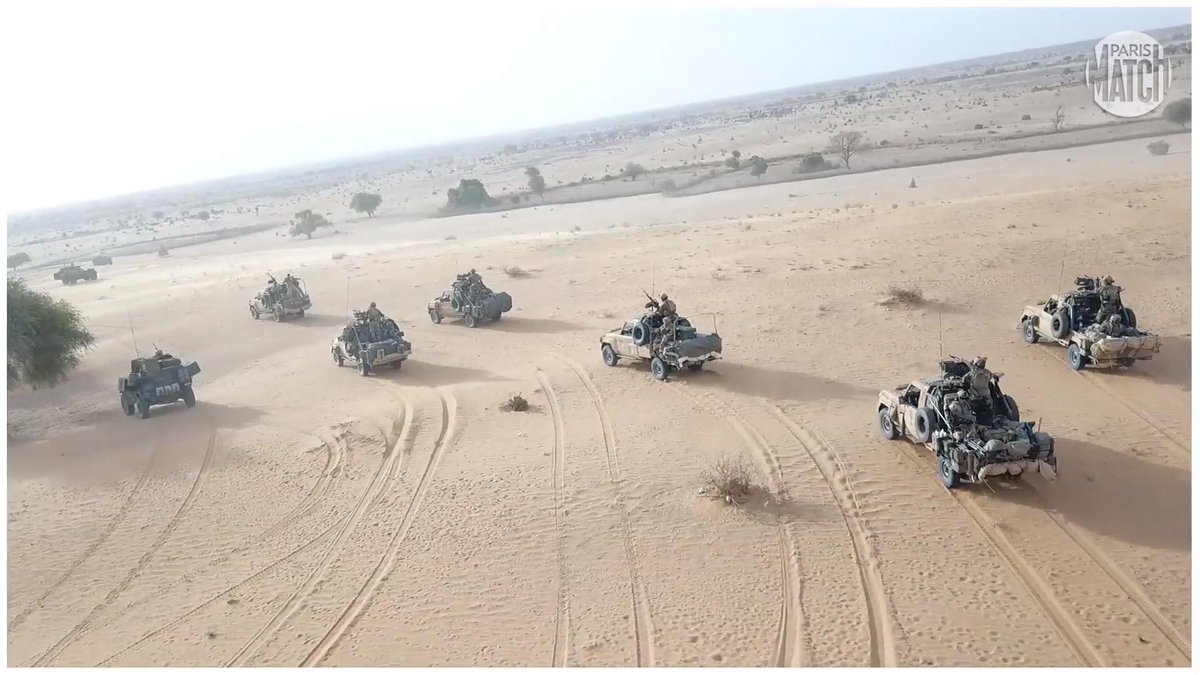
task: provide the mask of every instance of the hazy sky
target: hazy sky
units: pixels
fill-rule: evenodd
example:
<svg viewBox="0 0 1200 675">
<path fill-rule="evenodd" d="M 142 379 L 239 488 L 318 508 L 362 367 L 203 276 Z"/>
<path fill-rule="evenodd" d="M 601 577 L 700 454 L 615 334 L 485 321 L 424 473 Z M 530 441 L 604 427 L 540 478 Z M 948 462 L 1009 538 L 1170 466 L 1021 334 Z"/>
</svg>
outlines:
<svg viewBox="0 0 1200 675">
<path fill-rule="evenodd" d="M 1114 32 L 1190 23 L 1190 9 L 872 9 L 711 7 L 643 9 L 597 2 L 604 10 L 451 2 L 412 7 L 400 2 L 130 2 L 111 0 L 104 2 L 5 2 L 5 8 L 6 212 L 302 163 L 524 129 L 1091 38 Z"/>
</svg>

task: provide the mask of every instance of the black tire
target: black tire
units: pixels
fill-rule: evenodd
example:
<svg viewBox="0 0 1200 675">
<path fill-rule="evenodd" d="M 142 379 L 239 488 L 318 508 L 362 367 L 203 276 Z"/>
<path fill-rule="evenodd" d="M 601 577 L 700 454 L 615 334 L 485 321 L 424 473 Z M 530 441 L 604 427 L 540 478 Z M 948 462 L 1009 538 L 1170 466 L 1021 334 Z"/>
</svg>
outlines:
<svg viewBox="0 0 1200 675">
<path fill-rule="evenodd" d="M 403 363 L 403 361 L 396 361 L 389 364 L 392 369 L 396 370 L 400 369 Z"/>
<path fill-rule="evenodd" d="M 1067 355 L 1069 366 L 1074 370 L 1079 371 L 1085 368 L 1086 364 L 1086 356 L 1083 351 L 1077 344 L 1073 343 L 1068 346 Z"/>
<path fill-rule="evenodd" d="M 253 305 L 249 306 L 249 311 L 252 318 L 256 320 L 261 316 L 259 312 Z"/>
<path fill-rule="evenodd" d="M 1035 344 L 1039 342 L 1040 337 L 1031 319 L 1027 318 L 1023 323 L 1022 331 L 1024 340 L 1029 344 Z"/>
<path fill-rule="evenodd" d="M 149 403 L 141 399 L 136 401 L 136 410 L 142 420 L 150 417 L 150 407 Z"/>
<path fill-rule="evenodd" d="M 464 314 L 464 322 L 467 327 L 471 328 L 475 328 L 478 324 L 476 317 L 472 314 L 468 312 L 469 313 Z"/>
<path fill-rule="evenodd" d="M 1135 312 L 1130 308 L 1124 307 L 1120 310 L 1120 314 L 1123 324 L 1128 328 L 1133 329 L 1137 329 L 1137 318 Z"/>
<path fill-rule="evenodd" d="M 1011 396 L 1006 394 L 1003 398 L 1005 405 L 1007 409 L 1006 414 L 1012 421 L 1020 421 L 1020 412 L 1016 402 Z"/>
<path fill-rule="evenodd" d="M 880 429 L 881 433 L 886 440 L 896 440 L 899 435 L 892 418 L 891 412 L 886 408 L 880 408 L 878 416 Z"/>
<path fill-rule="evenodd" d="M 332 358 L 336 366 L 340 368 L 344 365 L 344 360 L 341 354 L 335 349 L 331 349 Z"/>
<path fill-rule="evenodd" d="M 369 361 L 365 353 L 360 356 L 359 365 L 358 363 L 360 374 L 364 377 L 370 376 L 371 371 L 371 366 Z"/>
<path fill-rule="evenodd" d="M 687 366 L 689 371 L 693 372 L 697 372 L 703 369 L 704 362 L 695 362 L 697 363 L 692 363 Z"/>
<path fill-rule="evenodd" d="M 953 469 L 949 460 L 945 455 L 939 456 L 938 471 L 943 484 L 946 488 L 951 489 L 957 488 L 960 482 L 960 477 Z"/>
<path fill-rule="evenodd" d="M 929 409 L 925 408 L 916 408 L 914 418 L 914 436 L 916 441 L 920 443 L 927 443 L 932 439 L 933 427 L 933 416 Z"/>
<path fill-rule="evenodd" d="M 1136 359 L 1122 359 L 1119 365 L 1127 369 L 1132 368 L 1136 362 Z"/>
<path fill-rule="evenodd" d="M 650 366 L 652 374 L 655 378 L 661 381 L 665 381 L 668 379 L 670 368 L 662 359 L 658 357 L 652 358 Z"/>
<path fill-rule="evenodd" d="M 120 401 L 121 408 L 126 416 L 132 416 L 135 411 L 135 405 L 131 402 L 127 402 L 123 397 Z"/>
<path fill-rule="evenodd" d="M 615 351 L 610 345 L 606 344 L 602 346 L 601 354 L 603 362 L 610 367 L 615 367 L 618 363 L 619 359 Z"/>
<path fill-rule="evenodd" d="M 462 307 L 457 297 L 452 297 L 450 301 L 451 309 L 456 312 L 462 311 Z"/>
<path fill-rule="evenodd" d="M 190 408 L 195 406 L 196 402 L 194 391 L 189 384 L 182 389 L 182 398 L 185 404 L 185 406 Z"/>
<path fill-rule="evenodd" d="M 651 336 L 651 330 L 644 320 L 635 324 L 631 331 L 631 336 L 634 344 L 638 346 L 644 346 L 649 343 Z"/>
<path fill-rule="evenodd" d="M 429 310 L 429 314 L 432 322 L 435 324 L 441 324 L 442 318 L 439 311 L 435 308 Z"/>
<path fill-rule="evenodd" d="M 1071 327 L 1067 308 L 1063 308 L 1053 315 L 1051 322 L 1051 335 L 1058 339 L 1065 339 L 1070 333 Z"/>
<path fill-rule="evenodd" d="M 297 315 L 298 318 L 303 318 L 305 315 L 305 310 L 301 309 L 302 310 L 298 310 Z"/>
</svg>

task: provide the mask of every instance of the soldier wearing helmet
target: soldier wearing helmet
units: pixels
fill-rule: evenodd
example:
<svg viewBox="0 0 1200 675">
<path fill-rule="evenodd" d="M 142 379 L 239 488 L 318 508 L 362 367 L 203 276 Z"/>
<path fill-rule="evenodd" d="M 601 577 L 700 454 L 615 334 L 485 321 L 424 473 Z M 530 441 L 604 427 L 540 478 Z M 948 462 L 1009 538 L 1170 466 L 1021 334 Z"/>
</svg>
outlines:
<svg viewBox="0 0 1200 675">
<path fill-rule="evenodd" d="M 664 293 L 660 297 L 660 301 L 658 308 L 660 314 L 665 317 L 677 317 L 676 304 L 668 298 L 668 294 Z"/>
<path fill-rule="evenodd" d="M 967 392 L 974 406 L 979 409 L 991 411 L 991 392 L 990 385 L 993 375 L 986 367 L 986 357 L 979 356 L 974 359 L 970 366 L 970 370 L 966 378 Z"/>
<path fill-rule="evenodd" d="M 384 314 L 377 308 L 376 303 L 372 301 L 366 313 L 368 320 L 382 320 Z"/>
<path fill-rule="evenodd" d="M 1110 276 L 1105 276 L 1102 282 L 1102 286 L 1099 290 L 1101 305 L 1097 315 L 1097 323 L 1102 322 L 1112 315 L 1116 314 L 1120 311 L 1121 303 L 1120 293 L 1122 289 L 1114 284 L 1114 279 Z"/>
</svg>

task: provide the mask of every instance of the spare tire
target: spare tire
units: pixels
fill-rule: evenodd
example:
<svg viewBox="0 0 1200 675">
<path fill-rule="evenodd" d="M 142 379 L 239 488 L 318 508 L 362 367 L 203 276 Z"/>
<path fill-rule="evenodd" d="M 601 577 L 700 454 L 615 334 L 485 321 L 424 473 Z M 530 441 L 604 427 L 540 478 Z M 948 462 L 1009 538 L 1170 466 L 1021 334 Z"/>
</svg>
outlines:
<svg viewBox="0 0 1200 675">
<path fill-rule="evenodd" d="M 932 439 L 933 427 L 933 416 L 929 409 L 925 408 L 916 408 L 914 416 L 914 439 L 920 443 L 928 443 Z"/>
<path fill-rule="evenodd" d="M 457 312 L 461 311 L 461 304 L 458 299 L 457 295 L 453 295 L 450 300 L 451 309 Z"/>
<path fill-rule="evenodd" d="M 1121 319 L 1125 326 L 1131 329 L 1137 329 L 1137 319 L 1136 315 L 1132 309 L 1124 306 L 1120 311 Z"/>
<path fill-rule="evenodd" d="M 631 331 L 631 336 L 635 345 L 644 346 L 650 342 L 651 335 L 651 331 L 646 322 L 643 320 L 635 324 Z"/>
<path fill-rule="evenodd" d="M 1054 314 L 1051 321 L 1051 332 L 1052 336 L 1058 339 L 1064 339 L 1070 334 L 1071 328 L 1069 317 L 1068 309 L 1064 307 Z"/>
</svg>

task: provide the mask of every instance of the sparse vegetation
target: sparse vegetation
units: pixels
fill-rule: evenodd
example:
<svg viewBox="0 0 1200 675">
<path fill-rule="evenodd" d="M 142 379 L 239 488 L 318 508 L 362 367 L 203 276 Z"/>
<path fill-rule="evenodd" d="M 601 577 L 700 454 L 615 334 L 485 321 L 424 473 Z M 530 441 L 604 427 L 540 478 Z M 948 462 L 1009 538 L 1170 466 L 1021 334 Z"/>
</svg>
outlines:
<svg viewBox="0 0 1200 675">
<path fill-rule="evenodd" d="M 1051 119 L 1054 131 L 1060 130 L 1064 123 L 1065 119 L 1064 107 L 1059 106 L 1056 111 L 1054 116 Z"/>
<path fill-rule="evenodd" d="M 667 179 L 657 183 L 657 185 L 663 193 L 668 193 L 676 191 L 677 189 L 676 183 L 671 179 Z"/>
<path fill-rule="evenodd" d="M 1149 144 L 1146 146 L 1151 155 L 1166 155 L 1169 149 L 1169 143 L 1160 140 Z"/>
<path fill-rule="evenodd" d="M 518 266 L 507 266 L 507 265 L 502 268 L 504 273 L 511 278 L 526 278 L 531 276 L 529 272 Z"/>
<path fill-rule="evenodd" d="M 637 180 L 638 176 L 644 174 L 647 170 L 641 165 L 630 161 L 622 170 L 622 175 L 627 176 L 632 180 Z"/>
<path fill-rule="evenodd" d="M 361 213 L 365 212 L 371 218 L 381 203 L 382 199 L 380 195 L 372 193 L 360 192 L 353 196 L 350 204 L 350 208 L 355 211 Z"/>
<path fill-rule="evenodd" d="M 7 261 L 7 267 L 10 269 L 15 269 L 32 261 L 30 257 L 26 252 L 20 252 L 8 256 Z"/>
<path fill-rule="evenodd" d="M 730 157 L 725 160 L 725 165 L 734 170 L 740 169 L 740 162 L 741 152 L 738 150 L 733 150 Z"/>
<path fill-rule="evenodd" d="M 524 412 L 529 410 L 531 406 L 527 400 L 520 394 L 516 394 L 501 404 L 500 409 L 507 412 Z"/>
<path fill-rule="evenodd" d="M 1029 114 L 1023 114 L 1021 118 L 1022 121 L 1031 121 L 1033 117 Z"/>
<path fill-rule="evenodd" d="M 538 168 L 531 166 L 525 169 L 525 173 L 528 178 L 528 185 L 531 191 L 544 201 L 543 195 L 546 185 L 545 179 L 541 174 Z"/>
<path fill-rule="evenodd" d="M 827 170 L 833 167 L 824 157 L 820 152 L 810 152 L 803 157 L 800 163 L 793 170 L 793 174 L 799 174 Z"/>
<path fill-rule="evenodd" d="M 744 502 L 754 487 L 753 478 L 753 470 L 747 461 L 740 455 L 726 455 L 717 461 L 712 468 L 704 471 L 700 476 L 703 484 L 702 493 L 712 498 L 719 498 L 731 504 L 740 504 Z"/>
<path fill-rule="evenodd" d="M 891 286 L 887 290 L 885 299 L 880 304 L 887 306 L 896 306 L 915 307 L 924 304 L 925 300 L 922 290 L 916 287 L 905 287 Z"/>
<path fill-rule="evenodd" d="M 841 159 L 844 166 L 849 170 L 851 157 L 859 152 L 862 147 L 862 142 L 863 134 L 858 131 L 843 131 L 831 137 L 831 146 L 830 151 L 835 154 Z"/>
<path fill-rule="evenodd" d="M 458 187 L 447 189 L 448 202 L 446 206 L 450 209 L 467 209 L 474 210 L 498 203 L 487 192 L 482 182 L 477 179 L 461 179 Z"/>
<path fill-rule="evenodd" d="M 750 174 L 758 179 L 767 171 L 768 165 L 767 161 L 759 156 L 755 155 L 749 160 L 750 166 Z"/>
<path fill-rule="evenodd" d="M 29 289 L 22 279 L 9 278 L 7 292 L 8 314 L 8 388 L 53 386 L 67 377 L 81 363 L 83 351 L 93 345 L 94 338 L 84 325 L 82 316 L 76 308 L 62 300 L 56 301 L 49 295 Z"/>
<path fill-rule="evenodd" d="M 332 223 L 326 219 L 323 215 L 315 213 L 310 209 L 306 209 L 295 214 L 295 219 L 290 221 L 289 235 L 293 237 L 303 235 L 310 239 L 317 229 L 324 227 L 331 227 Z"/>
<path fill-rule="evenodd" d="M 1166 120 L 1172 123 L 1179 124 L 1186 129 L 1190 123 L 1190 97 L 1169 103 L 1164 109 L 1163 116 Z"/>
</svg>

